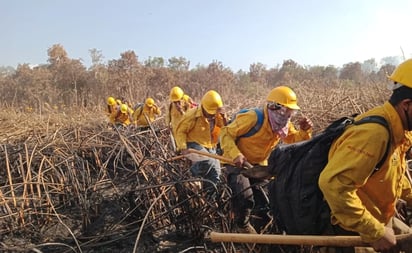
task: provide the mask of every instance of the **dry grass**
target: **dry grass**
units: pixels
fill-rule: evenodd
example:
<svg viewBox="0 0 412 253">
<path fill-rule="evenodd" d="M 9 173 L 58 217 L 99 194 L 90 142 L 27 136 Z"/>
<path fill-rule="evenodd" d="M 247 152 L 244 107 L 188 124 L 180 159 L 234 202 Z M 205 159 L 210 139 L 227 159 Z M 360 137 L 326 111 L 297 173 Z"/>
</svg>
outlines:
<svg viewBox="0 0 412 253">
<path fill-rule="evenodd" d="M 211 228 L 224 232 L 232 230 L 228 189 L 223 185 L 219 185 L 221 196 L 215 201 L 208 200 L 196 185 L 199 180 L 191 177 L 188 172 L 188 162 L 183 159 L 173 160 L 174 153 L 170 149 L 170 140 L 162 119 L 155 122 L 154 128 L 143 132 L 132 130 L 116 130 L 108 128 L 103 112 L 87 112 L 80 109 L 72 112 L 43 111 L 42 114 L 21 112 L 8 109 L 0 112 L 0 168 L 0 218 L 0 250 L 19 252 L 39 251 L 46 252 L 103 252 L 115 249 L 119 252 L 131 252 L 176 251 L 191 247 L 207 248 L 203 238 L 204 232 Z M 384 102 L 389 97 L 389 91 L 372 84 L 361 86 L 317 87 L 299 86 L 295 87 L 303 114 L 311 118 L 315 124 L 315 132 L 321 130 L 331 121 L 339 117 L 363 112 Z M 252 100 L 240 95 L 235 99 L 227 100 L 228 112 L 232 113 L 243 107 L 250 107 L 262 104 L 265 100 Z M 208 250 L 234 252 L 239 246 L 231 244 L 212 245 Z M 171 234 L 186 242 L 180 244 L 165 246 Z"/>
<path fill-rule="evenodd" d="M 99 113 L 93 114 L 78 112 L 69 115 L 50 112 L 46 115 L 27 114 L 15 112 L 3 112 L 0 127 L 11 131 L 2 131 L 0 165 L 3 169 L 0 173 L 0 235 L 2 239 L 1 250 L 18 251 L 43 250 L 53 252 L 66 250 L 78 252 L 91 252 L 114 247 L 122 252 L 154 252 L 158 246 L 152 240 L 159 240 L 171 232 L 190 237 L 191 243 L 203 238 L 203 224 L 211 225 L 222 220 L 218 215 L 218 206 L 215 202 L 206 200 L 204 194 L 194 186 L 199 180 L 190 177 L 186 168 L 188 164 L 186 160 L 174 160 L 169 147 L 170 138 L 167 132 L 160 125 L 145 131 L 138 131 L 131 129 L 111 129 Z M 228 200 L 228 195 L 219 197 L 220 202 Z M 227 204 L 221 204 L 222 208 L 227 208 Z"/>
</svg>

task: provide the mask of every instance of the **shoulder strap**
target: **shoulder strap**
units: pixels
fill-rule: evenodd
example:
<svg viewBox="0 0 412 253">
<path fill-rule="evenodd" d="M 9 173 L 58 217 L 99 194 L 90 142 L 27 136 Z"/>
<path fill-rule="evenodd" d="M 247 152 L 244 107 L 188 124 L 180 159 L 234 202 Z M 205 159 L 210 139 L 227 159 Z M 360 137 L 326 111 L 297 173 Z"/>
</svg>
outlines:
<svg viewBox="0 0 412 253">
<path fill-rule="evenodd" d="M 120 105 L 117 109 L 115 118 L 117 119 L 120 115 L 121 113 Z"/>
<path fill-rule="evenodd" d="M 253 135 L 259 131 L 263 123 L 264 119 L 264 115 L 262 110 L 258 108 L 253 108 L 257 116 L 257 121 L 254 127 L 253 127 L 245 134 L 239 137 L 249 137 Z"/>
<path fill-rule="evenodd" d="M 383 126 L 388 130 L 389 134 L 389 138 L 385 152 L 382 158 L 376 166 L 376 167 L 374 170 L 374 172 L 378 171 L 385 161 L 388 155 L 390 147 L 391 141 L 391 137 L 389 125 L 385 118 L 381 116 L 373 115 L 372 116 L 368 116 L 359 120 L 354 122 L 355 125 L 357 125 L 365 123 L 375 123 L 379 124 Z"/>
<path fill-rule="evenodd" d="M 169 104 L 168 117 L 168 121 L 170 125 L 171 119 L 171 115 L 172 103 Z"/>
</svg>

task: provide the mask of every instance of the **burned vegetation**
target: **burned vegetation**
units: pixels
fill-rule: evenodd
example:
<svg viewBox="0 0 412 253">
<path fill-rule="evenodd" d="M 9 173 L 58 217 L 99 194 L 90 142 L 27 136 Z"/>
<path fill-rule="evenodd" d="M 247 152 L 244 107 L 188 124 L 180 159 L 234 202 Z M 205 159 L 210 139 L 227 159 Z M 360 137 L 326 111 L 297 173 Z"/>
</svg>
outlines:
<svg viewBox="0 0 412 253">
<path fill-rule="evenodd" d="M 219 195 L 211 199 L 202 191 L 200 178 L 194 178 L 189 171 L 190 161 L 173 152 L 169 131 L 160 123 L 156 121 L 154 127 L 144 131 L 133 129 L 111 129 L 107 124 L 101 107 L 90 111 L 85 108 L 70 108 L 66 111 L 39 111 L 9 110 L 0 110 L 0 252 L 198 252 L 287 252 L 277 244 L 268 250 L 266 245 L 249 245 L 237 243 L 212 243 L 206 236 L 211 231 L 231 233 L 234 226 L 231 211 L 231 194 L 224 180 L 217 186 Z M 376 85 L 358 87 L 328 87 L 328 97 L 324 92 L 324 87 L 310 86 L 300 86 L 296 89 L 303 111 L 315 124 L 315 132 L 325 127 L 331 120 L 356 113 L 361 113 L 385 100 L 387 93 L 383 88 L 377 89 Z M 232 113 L 250 104 L 237 104 L 228 106 Z M 275 225 L 271 222 L 264 233 L 274 233 Z M 259 105 L 260 101 L 250 101 L 253 106 Z"/>
<path fill-rule="evenodd" d="M 229 231 L 231 226 L 230 215 L 230 194 L 224 183 L 218 186 L 219 196 L 210 200 L 200 187 L 201 179 L 192 177 L 188 169 L 190 161 L 171 152 L 169 134 L 166 129 L 151 129 L 143 131 L 132 129 L 113 129 L 104 124 L 74 124 L 51 120 L 31 121 L 20 116 L 20 122 L 8 123 L 2 121 L 2 127 L 10 129 L 1 133 L 0 182 L 0 250 L 9 252 L 113 252 L 176 252 L 190 249 L 201 250 L 196 252 L 215 252 L 230 251 L 233 245 L 213 244 L 204 239 L 210 230 Z"/>
</svg>

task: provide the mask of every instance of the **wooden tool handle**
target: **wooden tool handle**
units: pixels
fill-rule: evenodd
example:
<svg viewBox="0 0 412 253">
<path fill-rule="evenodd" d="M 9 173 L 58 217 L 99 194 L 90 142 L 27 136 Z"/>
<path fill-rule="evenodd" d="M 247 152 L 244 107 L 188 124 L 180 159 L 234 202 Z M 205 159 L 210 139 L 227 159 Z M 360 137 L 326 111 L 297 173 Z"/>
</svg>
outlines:
<svg viewBox="0 0 412 253">
<path fill-rule="evenodd" d="M 243 165 L 244 165 L 245 169 L 252 169 L 254 166 L 248 162 L 246 160 Z"/>
<path fill-rule="evenodd" d="M 234 163 L 232 159 L 219 155 L 213 154 L 206 152 L 193 149 L 188 149 L 189 153 L 194 153 L 205 156 L 217 159 L 224 162 L 229 164 L 234 165 Z M 250 169 L 254 167 L 253 165 L 246 161 L 247 162 L 244 162 L 245 169 Z"/>
<path fill-rule="evenodd" d="M 265 234 L 250 234 L 230 233 L 226 233 L 210 232 L 210 238 L 212 242 L 224 242 L 247 243 L 267 244 L 290 245 L 306 245 L 329 246 L 353 247 L 357 246 L 361 247 L 370 246 L 370 244 L 363 242 L 360 236 L 334 236 L 300 235 L 287 235 Z M 395 235 L 398 242 L 406 239 L 410 240 L 412 236 L 411 234 L 404 234 L 400 235 Z"/>
<path fill-rule="evenodd" d="M 200 154 L 198 155 L 206 156 L 212 158 L 218 159 L 219 160 L 230 164 L 234 164 L 232 160 L 232 159 L 215 154 L 212 154 L 207 152 L 201 151 L 194 149 L 188 149 L 188 152 L 191 153 Z"/>
<path fill-rule="evenodd" d="M 239 172 L 245 176 L 253 178 L 264 179 L 270 178 L 272 176 L 269 172 L 267 168 L 263 167 L 256 167 L 251 164 L 247 162 L 244 163 L 245 168 L 239 168 Z M 217 159 L 218 159 L 229 164 L 234 165 L 234 163 L 231 159 L 218 155 L 193 149 L 188 149 L 188 152 Z"/>
</svg>

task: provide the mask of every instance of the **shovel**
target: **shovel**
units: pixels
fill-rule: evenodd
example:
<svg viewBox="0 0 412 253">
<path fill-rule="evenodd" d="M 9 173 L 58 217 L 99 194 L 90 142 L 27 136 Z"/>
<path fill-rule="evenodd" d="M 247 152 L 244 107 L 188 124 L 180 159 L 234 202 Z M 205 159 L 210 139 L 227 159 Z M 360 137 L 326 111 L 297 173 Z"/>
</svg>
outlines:
<svg viewBox="0 0 412 253">
<path fill-rule="evenodd" d="M 267 168 L 263 166 L 254 166 L 247 162 L 244 163 L 245 167 L 243 168 L 239 168 L 241 174 L 242 174 L 247 177 L 255 178 L 260 179 L 264 179 L 272 177 Z M 189 155 L 195 154 L 200 156 L 204 156 L 220 160 L 220 161 L 233 165 L 235 165 L 232 159 L 219 155 L 193 149 L 188 149 Z"/>
</svg>

